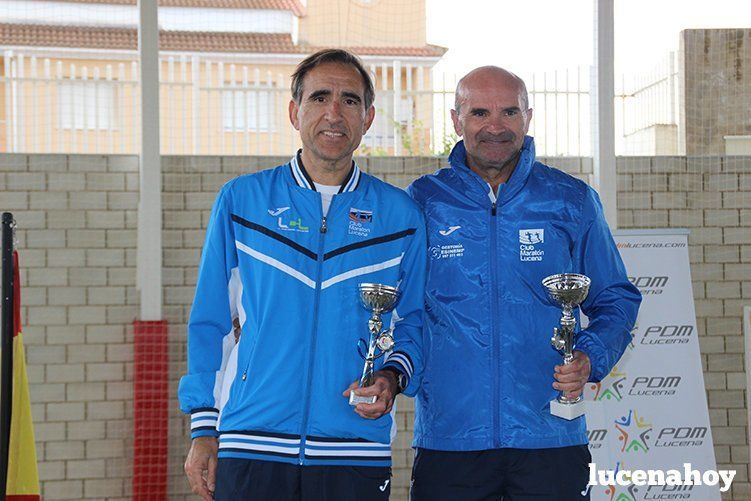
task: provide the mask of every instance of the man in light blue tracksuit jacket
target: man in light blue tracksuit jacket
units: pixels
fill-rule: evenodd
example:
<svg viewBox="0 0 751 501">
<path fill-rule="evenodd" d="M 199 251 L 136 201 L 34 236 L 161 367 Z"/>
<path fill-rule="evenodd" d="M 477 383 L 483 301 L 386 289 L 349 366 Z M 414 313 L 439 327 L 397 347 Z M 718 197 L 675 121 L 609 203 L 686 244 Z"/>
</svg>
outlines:
<svg viewBox="0 0 751 501">
<path fill-rule="evenodd" d="M 508 499 L 512 500 L 586 500 L 589 456 L 584 416 L 570 421 L 550 415 L 549 403 L 561 390 L 578 397 L 587 381 L 598 381 L 605 377 L 626 349 L 641 299 L 638 290 L 630 283 L 603 215 L 597 193 L 583 182 L 535 160 L 534 140 L 526 135 L 531 117 L 525 85 L 517 76 L 494 66 L 474 69 L 459 82 L 452 116 L 457 133 L 464 138 L 452 150 L 448 167 L 414 182 L 408 190 L 424 211 L 427 221 L 429 259 L 426 292 L 426 366 L 416 403 L 415 444 L 412 497 L 417 501 Z M 540 281 L 549 275 L 568 272 L 583 273 L 591 278 L 591 289 L 580 309 L 589 316 L 589 326 L 577 334 L 574 363 L 564 366 L 550 343 L 553 327 L 558 325 L 562 310 L 549 300 Z"/>
<path fill-rule="evenodd" d="M 404 192 L 360 171 L 351 156 L 373 119 L 373 84 L 359 60 L 344 50 L 324 50 L 302 61 L 293 76 L 290 119 L 302 138 L 303 149 L 286 165 L 233 179 L 220 190 L 209 221 L 188 328 L 188 371 L 179 384 L 180 409 L 191 414 L 192 443 L 185 467 L 192 489 L 205 499 L 386 500 L 390 492 L 391 443 L 395 434 L 393 401 L 398 391 L 414 396 L 422 370 L 422 316 L 426 260 L 424 218 L 415 203 Z M 377 396 L 376 403 L 350 406 L 348 398 L 363 370 L 363 360 L 357 350 L 358 340 L 368 337 L 369 312 L 358 303 L 358 283 L 379 283 L 398 287 L 402 295 L 393 312 L 382 316 L 385 325 L 394 324 L 395 349 L 377 362 L 374 385 L 355 391 L 362 396 Z M 242 332 L 235 348 L 237 328 Z"/>
</svg>

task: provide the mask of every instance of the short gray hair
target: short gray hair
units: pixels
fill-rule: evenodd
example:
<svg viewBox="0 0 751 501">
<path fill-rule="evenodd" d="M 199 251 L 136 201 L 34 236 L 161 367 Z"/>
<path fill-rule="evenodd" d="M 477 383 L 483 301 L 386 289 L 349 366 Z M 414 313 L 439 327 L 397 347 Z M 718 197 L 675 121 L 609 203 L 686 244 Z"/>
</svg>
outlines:
<svg viewBox="0 0 751 501">
<path fill-rule="evenodd" d="M 374 86 L 370 74 L 365 68 L 361 60 L 355 55 L 345 50 L 339 49 L 324 49 L 309 56 L 299 63 L 292 75 L 291 88 L 292 96 L 295 102 L 299 104 L 302 98 L 304 78 L 309 71 L 322 64 L 329 63 L 335 63 L 352 66 L 361 76 L 363 81 L 364 93 L 363 99 L 366 111 L 373 105 L 375 96 Z"/>
</svg>

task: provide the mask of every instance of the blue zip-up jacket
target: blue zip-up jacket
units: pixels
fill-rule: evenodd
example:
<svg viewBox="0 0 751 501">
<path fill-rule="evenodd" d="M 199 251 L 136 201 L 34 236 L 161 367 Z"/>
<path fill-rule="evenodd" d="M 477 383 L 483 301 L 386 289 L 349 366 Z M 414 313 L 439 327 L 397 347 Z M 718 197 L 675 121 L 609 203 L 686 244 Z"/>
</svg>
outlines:
<svg viewBox="0 0 751 501">
<path fill-rule="evenodd" d="M 461 141 L 453 148 L 448 167 L 416 180 L 408 190 L 424 211 L 427 222 L 429 257 L 426 296 L 425 372 L 416 402 L 415 446 L 429 449 L 462 451 L 501 448 L 551 448 L 588 443 L 583 417 L 569 421 L 550 415 L 549 402 L 559 394 L 552 386 L 554 366 L 562 363 L 562 356 L 551 347 L 550 339 L 562 313 L 548 298 L 541 279 L 556 273 L 573 272 L 587 274 L 592 282 L 589 294 L 581 308 L 590 321 L 588 328 L 578 333 L 575 348 L 589 355 L 592 366 L 591 381 L 599 381 L 610 371 L 627 346 L 642 296 L 630 282 L 605 220 L 596 192 L 580 180 L 535 161 L 533 139 L 527 136 L 516 168 L 506 184 L 501 184 L 496 204 L 491 202 L 488 184 L 465 164 L 466 151 Z"/>
<path fill-rule="evenodd" d="M 209 222 L 188 329 L 188 373 L 180 380 L 179 397 L 182 411 L 191 414 L 192 436 L 219 436 L 219 457 L 246 458 L 309 465 L 390 466 L 390 444 L 396 431 L 392 413 L 372 421 L 358 416 L 341 393 L 361 375 L 364 362 L 356 347 L 359 339 L 367 339 L 369 312 L 359 304 L 357 288 L 362 281 L 398 286 L 402 294 L 393 313 L 382 315 L 385 327 L 395 322 L 395 350 L 377 362 L 376 370 L 388 365 L 410 377 L 404 394 L 414 396 L 422 371 L 422 315 L 426 263 L 424 217 L 406 193 L 360 171 L 355 164 L 323 219 L 321 197 L 296 156 L 287 165 L 237 178 L 227 183 L 218 194 Z M 233 316 L 239 319 L 242 333 L 234 350 Z M 237 359 L 228 363 L 230 354 Z"/>
</svg>

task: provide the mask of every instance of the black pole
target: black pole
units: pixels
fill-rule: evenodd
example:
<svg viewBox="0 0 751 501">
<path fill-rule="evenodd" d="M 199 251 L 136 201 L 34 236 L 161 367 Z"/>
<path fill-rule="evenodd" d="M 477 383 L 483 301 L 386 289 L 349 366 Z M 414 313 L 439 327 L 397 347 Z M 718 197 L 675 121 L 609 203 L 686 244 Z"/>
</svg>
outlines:
<svg viewBox="0 0 751 501">
<path fill-rule="evenodd" d="M 9 461 L 9 452 L 13 379 L 13 341 L 14 333 L 14 277 L 13 262 L 14 228 L 15 224 L 12 213 L 4 212 L 2 218 L 2 322 L 0 346 L 1 354 L 0 366 L 1 370 L 0 379 L 0 492 L 5 500 L 7 489 L 7 477 Z"/>
</svg>

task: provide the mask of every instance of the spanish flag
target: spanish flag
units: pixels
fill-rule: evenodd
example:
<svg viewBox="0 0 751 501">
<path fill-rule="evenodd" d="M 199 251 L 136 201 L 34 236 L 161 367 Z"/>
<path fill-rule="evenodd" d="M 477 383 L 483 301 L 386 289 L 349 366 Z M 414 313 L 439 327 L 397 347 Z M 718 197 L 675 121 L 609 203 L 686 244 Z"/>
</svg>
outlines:
<svg viewBox="0 0 751 501">
<path fill-rule="evenodd" d="M 12 410 L 6 495 L 6 501 L 37 501 L 41 499 L 40 494 L 33 427 L 27 377 L 25 363 L 25 355 L 22 337 L 20 307 L 20 280 L 18 262 L 18 255 L 15 250 L 13 254 L 14 278 L 14 301 L 13 377 Z"/>
</svg>

